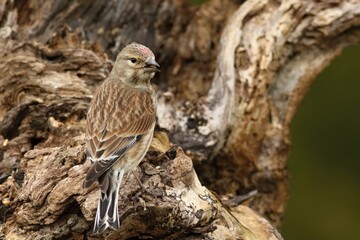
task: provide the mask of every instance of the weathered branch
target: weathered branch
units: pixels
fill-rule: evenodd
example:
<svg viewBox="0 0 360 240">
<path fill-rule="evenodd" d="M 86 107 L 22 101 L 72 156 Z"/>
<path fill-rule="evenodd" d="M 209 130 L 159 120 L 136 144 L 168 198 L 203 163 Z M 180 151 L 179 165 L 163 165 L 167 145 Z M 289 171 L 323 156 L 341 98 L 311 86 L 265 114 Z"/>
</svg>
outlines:
<svg viewBox="0 0 360 240">
<path fill-rule="evenodd" d="M 232 174 L 233 178 L 228 180 L 226 185 L 237 181 L 237 186 L 223 190 L 224 182 L 214 183 L 213 187 L 224 193 L 235 193 L 241 189 L 258 189 L 261 197 L 257 199 L 255 208 L 278 224 L 280 220 L 279 215 L 283 212 L 287 186 L 286 160 L 290 149 L 289 126 L 308 88 L 319 72 L 323 69 L 339 54 L 344 47 L 358 43 L 360 38 L 359 22 L 360 18 L 359 1 L 323 2 L 293 0 L 276 3 L 264 0 L 245 1 L 228 21 L 221 36 L 216 68 L 211 87 L 204 101 L 186 105 L 194 106 L 191 112 L 196 114 L 191 115 L 179 108 L 170 109 L 164 107 L 163 116 L 173 116 L 173 118 L 160 118 L 160 125 L 170 130 L 179 139 L 185 139 L 189 145 L 184 145 L 186 149 L 194 150 L 196 154 L 204 154 L 198 159 L 206 159 L 218 155 L 216 161 L 221 167 L 220 177 Z M 193 122 L 196 118 L 197 127 L 185 123 Z M 216 174 L 206 178 L 210 179 L 220 175 Z M 202 151 L 197 149 L 202 146 Z"/>
<path fill-rule="evenodd" d="M 13 157 L 17 170 L 16 174 L 6 179 L 0 189 L 6 222 L 2 226 L 5 237 L 12 239 L 31 238 L 56 238 L 75 237 L 82 234 L 91 234 L 91 226 L 98 200 L 98 185 L 86 190 L 81 186 L 90 163 L 84 159 L 84 119 L 95 81 L 105 77 L 109 69 L 109 62 L 105 57 L 90 50 L 93 45 L 84 45 L 79 41 L 80 35 L 65 28 L 51 39 L 51 47 L 35 43 L 18 44 L 9 42 L 8 49 L 2 56 L 3 63 L 0 67 L 3 73 L 1 84 L 1 100 L 4 111 L 1 132 L 5 138 L 2 142 L 5 163 Z M 209 237 L 213 239 L 220 239 L 224 236 L 241 239 L 256 239 L 260 237 L 273 236 L 277 240 L 276 231 L 267 222 L 246 207 L 241 207 L 233 211 L 224 206 L 219 198 L 201 185 L 194 170 L 191 159 L 185 155 L 180 148 L 171 148 L 166 133 L 156 132 L 151 152 L 135 174 L 139 174 L 147 190 L 145 193 L 132 175 L 128 175 L 120 191 L 121 227 L 118 233 L 109 231 L 103 235 L 110 239 L 126 239 L 132 237 L 149 235 L 154 238 L 171 239 L 190 236 Z M 241 219 L 253 218 L 263 223 L 252 225 Z M 244 212 L 240 218 L 235 216 L 238 211 Z M 62 44 L 68 40 L 71 45 Z"/>
<path fill-rule="evenodd" d="M 136 1 L 103 2 L 79 1 L 40 2 L 31 0 L 20 3 L 9 0 L 0 2 L 0 122 L 0 195 L 1 199 L 0 214 L 5 220 L 0 220 L 0 227 L 7 239 L 32 238 L 80 238 L 86 235 L 91 239 L 91 224 L 96 206 L 98 188 L 82 189 L 81 184 L 89 164 L 83 157 L 83 136 L 86 111 L 95 88 L 109 73 L 112 65 L 104 51 L 112 58 L 129 41 L 138 41 L 153 48 L 162 66 L 161 78 L 156 82 L 159 89 L 158 123 L 162 130 L 157 132 L 150 153 L 135 173 L 140 177 L 148 191 L 143 191 L 131 175 L 127 176 L 121 189 L 119 203 L 122 226 L 118 232 L 106 232 L 108 239 L 125 239 L 129 237 L 148 236 L 157 239 L 203 238 L 218 239 L 282 239 L 276 230 L 248 207 L 235 204 L 230 209 L 222 203 L 223 196 L 237 196 L 255 189 L 259 192 L 246 203 L 275 225 L 279 226 L 287 196 L 287 181 L 286 162 L 290 146 L 289 125 L 311 82 L 345 47 L 360 42 L 360 2 L 353 0 L 335 2 L 321 1 L 283 1 L 247 0 L 242 5 L 237 1 L 225 1 L 212 0 L 198 7 L 190 6 L 181 0 L 146 1 L 142 4 Z M 198 171 L 201 184 L 193 168 L 193 163 Z"/>
</svg>

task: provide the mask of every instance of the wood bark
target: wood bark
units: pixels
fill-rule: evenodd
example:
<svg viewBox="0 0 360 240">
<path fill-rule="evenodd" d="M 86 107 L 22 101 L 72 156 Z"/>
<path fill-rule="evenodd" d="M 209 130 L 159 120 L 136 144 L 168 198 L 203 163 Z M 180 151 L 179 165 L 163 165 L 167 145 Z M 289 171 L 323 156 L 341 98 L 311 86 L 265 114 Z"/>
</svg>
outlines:
<svg viewBox="0 0 360 240">
<path fill-rule="evenodd" d="M 282 239 L 276 228 L 280 226 L 288 194 L 288 175 L 286 164 L 291 144 L 289 126 L 307 90 L 316 76 L 347 46 L 358 43 L 360 39 L 360 0 L 335 1 L 293 0 L 284 1 L 264 0 L 211 0 L 196 6 L 182 0 L 104 1 L 25 1 L 5 0 L 0 2 L 0 214 L 1 239 L 117 239 L 138 238 L 161 239 Z M 108 231 L 99 236 L 92 235 L 91 229 L 98 198 L 98 185 L 83 190 L 82 183 L 90 164 L 84 155 L 84 133 L 86 113 L 94 90 L 109 73 L 117 53 L 132 40 L 146 45 L 153 49 L 163 71 L 153 82 L 159 93 L 158 124 L 151 149 L 134 174 L 139 176 L 147 190 L 141 188 L 131 173 L 127 175 L 121 187 L 119 204 L 121 227 L 118 231 Z M 243 205 L 244 194 L 251 195 Z"/>
</svg>

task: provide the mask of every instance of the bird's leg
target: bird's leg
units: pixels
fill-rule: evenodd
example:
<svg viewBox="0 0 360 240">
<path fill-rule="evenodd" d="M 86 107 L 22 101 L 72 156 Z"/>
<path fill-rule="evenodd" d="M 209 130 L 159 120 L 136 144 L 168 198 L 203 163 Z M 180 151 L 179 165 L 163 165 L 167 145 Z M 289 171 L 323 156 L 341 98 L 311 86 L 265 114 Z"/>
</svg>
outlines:
<svg viewBox="0 0 360 240">
<path fill-rule="evenodd" d="M 142 183 L 138 176 L 136 175 L 134 171 L 131 171 L 132 175 L 133 174 L 137 181 L 139 185 L 142 189 L 144 191 L 148 193 L 148 191 Z"/>
<path fill-rule="evenodd" d="M 160 198 L 158 197 L 163 196 L 162 192 L 159 193 L 156 188 L 152 187 L 150 187 L 151 189 L 146 188 L 142 183 L 138 176 L 136 175 L 134 171 L 131 171 L 132 173 L 135 177 L 142 190 L 142 192 L 144 192 L 149 195 L 154 197 L 155 198 Z"/>
</svg>

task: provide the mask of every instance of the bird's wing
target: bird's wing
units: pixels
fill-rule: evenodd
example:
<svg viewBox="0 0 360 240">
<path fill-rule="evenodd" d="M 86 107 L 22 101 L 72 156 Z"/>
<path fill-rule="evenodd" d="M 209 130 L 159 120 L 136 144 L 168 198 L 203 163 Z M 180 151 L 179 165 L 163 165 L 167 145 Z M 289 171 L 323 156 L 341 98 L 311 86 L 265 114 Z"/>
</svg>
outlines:
<svg viewBox="0 0 360 240">
<path fill-rule="evenodd" d="M 87 174 L 84 184 L 84 188 L 90 185 L 95 181 L 105 172 L 133 146 L 137 142 L 141 139 L 142 135 L 147 133 L 153 128 L 155 120 L 155 113 L 154 104 L 150 93 L 132 89 L 120 88 L 106 91 L 106 85 L 95 95 L 88 114 L 86 134 L 86 152 L 88 156 L 93 163 Z"/>
</svg>

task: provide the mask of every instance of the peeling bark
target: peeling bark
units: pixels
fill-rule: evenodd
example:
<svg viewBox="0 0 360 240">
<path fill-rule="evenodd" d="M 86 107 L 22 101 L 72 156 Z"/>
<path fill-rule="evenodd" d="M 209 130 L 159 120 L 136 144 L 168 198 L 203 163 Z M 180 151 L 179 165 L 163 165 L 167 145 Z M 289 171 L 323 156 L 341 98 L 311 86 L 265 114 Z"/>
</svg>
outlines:
<svg viewBox="0 0 360 240">
<path fill-rule="evenodd" d="M 289 125 L 313 79 L 347 46 L 358 43 L 360 38 L 360 2 L 355 0 L 341 1 L 322 1 L 212 0 L 196 7 L 180 0 L 152 1 L 23 1 L 7 0 L 0 3 L 0 171 L 0 228 L 5 239 L 102 239 L 126 239 L 132 237 L 147 237 L 155 239 L 282 239 L 275 227 L 280 225 L 288 193 L 286 162 L 290 148 Z M 89 165 L 83 153 L 85 117 L 94 90 L 109 73 L 114 58 L 120 49 L 130 41 L 138 41 L 153 49 L 162 67 L 162 72 L 155 83 L 159 91 L 158 126 L 150 152 L 136 171 L 147 190 L 140 188 L 132 174 L 127 175 L 121 187 L 119 204 L 121 224 L 119 231 L 108 231 L 100 236 L 92 236 L 91 229 L 98 197 L 98 185 L 83 190 L 82 183 Z M 241 195 L 256 189 L 257 193 L 242 205 Z"/>
</svg>

